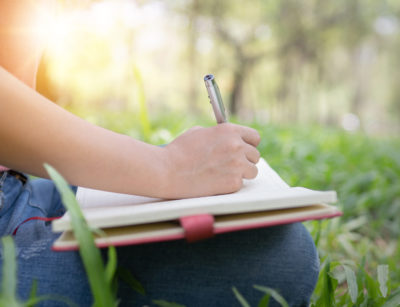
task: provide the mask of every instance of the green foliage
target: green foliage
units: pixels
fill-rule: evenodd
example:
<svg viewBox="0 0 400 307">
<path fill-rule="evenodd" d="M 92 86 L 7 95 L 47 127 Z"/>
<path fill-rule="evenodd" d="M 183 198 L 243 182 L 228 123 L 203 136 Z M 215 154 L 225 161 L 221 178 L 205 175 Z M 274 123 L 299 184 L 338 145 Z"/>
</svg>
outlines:
<svg viewBox="0 0 400 307">
<path fill-rule="evenodd" d="M 388 265 L 379 265 L 377 269 L 378 280 L 379 284 L 380 294 L 381 292 L 382 297 L 386 297 L 388 293 L 388 284 L 387 286 L 389 275 L 389 269 Z"/>
<path fill-rule="evenodd" d="M 259 147 L 261 154 L 282 177 L 292 186 L 303 186 L 315 189 L 338 191 L 339 205 L 344 214 L 341 218 L 323 221 L 306 223 L 315 239 L 321 258 L 326 260 L 322 264 L 318 283 L 312 299 L 313 306 L 382 306 L 386 302 L 394 302 L 398 300 L 395 290 L 400 287 L 400 270 L 396 261 L 400 256 L 399 242 L 400 222 L 400 139 L 375 138 L 364 135 L 313 126 L 303 127 L 285 127 L 254 125 L 262 134 L 262 141 Z"/>
<path fill-rule="evenodd" d="M 252 286 L 257 290 L 261 291 L 265 294 L 261 299 L 258 304 L 258 307 L 267 307 L 269 306 L 269 302 L 271 297 L 283 307 L 289 307 L 289 306 L 285 299 L 275 290 L 269 287 L 268 287 L 257 285 Z M 233 287 L 232 290 L 236 298 L 241 305 L 243 307 L 251 307 L 251 306 L 242 294 L 240 293 L 236 287 Z"/>
<path fill-rule="evenodd" d="M 23 306 L 16 297 L 17 275 L 17 271 L 15 251 L 14 243 L 12 237 L 4 237 L 1 239 L 3 247 L 3 258 L 4 256 L 3 265 L 3 271 L 0 301 L 0 306 L 8 306 L 12 307 L 17 306 Z"/>
<path fill-rule="evenodd" d="M 186 307 L 183 305 L 172 302 L 170 302 L 163 300 L 154 300 L 152 301 L 156 306 L 165 307 Z"/>
<path fill-rule="evenodd" d="M 133 290 L 142 295 L 144 295 L 146 294 L 145 290 L 139 281 L 134 277 L 130 271 L 122 267 L 118 267 L 117 270 L 117 275 L 119 279 L 120 279 L 129 285 Z"/>
<path fill-rule="evenodd" d="M 236 287 L 233 287 L 232 290 L 236 298 L 241 305 L 243 307 L 250 307 L 250 305 L 240 292 L 238 290 Z"/>
<path fill-rule="evenodd" d="M 323 129 L 319 127 L 305 127 L 283 128 L 257 126 L 262 135 L 262 141 L 259 147 L 262 154 L 272 166 L 291 185 L 296 185 L 325 190 L 332 189 L 338 191 L 339 204 L 344 214 L 341 220 L 345 223 L 364 216 L 371 223 L 359 225 L 363 232 L 374 237 L 379 234 L 392 235 L 400 235 L 400 187 L 398 183 L 400 179 L 400 141 L 395 139 L 380 139 L 368 137 L 362 134 L 353 134 L 336 130 Z"/>
<path fill-rule="evenodd" d="M 345 272 L 348 289 L 351 300 L 352 303 L 355 304 L 357 300 L 358 294 L 358 286 L 355 273 L 354 272 L 351 268 L 346 265 L 343 266 Z"/>
<path fill-rule="evenodd" d="M 48 165 L 44 165 L 46 169 L 61 195 L 63 203 L 67 208 L 71 218 L 71 222 L 75 237 L 77 238 L 79 245 L 79 252 L 83 261 L 94 299 L 94 306 L 98 307 L 102 306 L 106 307 L 117 306 L 117 302 L 115 294 L 112 288 L 112 282 L 116 267 L 116 254 L 114 246 L 109 248 L 109 262 L 105 268 L 100 253 L 94 242 L 94 237 L 81 211 L 74 194 L 65 180 L 55 169 Z"/>
<path fill-rule="evenodd" d="M 144 140 L 148 142 L 150 141 L 150 137 L 152 133 L 151 128 L 151 126 L 148 115 L 148 110 L 146 102 L 145 92 L 142 75 L 141 74 L 139 69 L 135 66 L 133 70 L 133 72 L 135 80 L 137 96 L 137 101 L 139 105 L 139 116 L 143 134 Z"/>
<path fill-rule="evenodd" d="M 265 293 L 265 295 L 261 300 L 259 304 L 259 307 L 262 306 L 268 306 L 268 304 L 264 304 L 264 302 L 268 302 L 270 297 L 271 297 L 276 301 L 283 307 L 289 307 L 289 306 L 285 299 L 275 290 L 269 287 L 259 286 L 260 285 L 255 285 L 254 288 L 260 291 Z"/>
<path fill-rule="evenodd" d="M 331 263 L 328 259 L 322 266 L 322 268 L 320 272 L 318 281 L 316 287 L 316 297 L 314 300 L 315 303 L 311 306 L 317 306 L 326 307 L 335 306 L 335 300 L 334 296 L 335 290 L 337 286 L 337 280 L 331 276 Z"/>
</svg>

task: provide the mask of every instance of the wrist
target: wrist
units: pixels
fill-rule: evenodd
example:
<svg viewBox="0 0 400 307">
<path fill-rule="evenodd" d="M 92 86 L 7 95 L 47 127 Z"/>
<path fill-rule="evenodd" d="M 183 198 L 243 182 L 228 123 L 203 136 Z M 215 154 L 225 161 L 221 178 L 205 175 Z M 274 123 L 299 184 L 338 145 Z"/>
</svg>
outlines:
<svg viewBox="0 0 400 307">
<path fill-rule="evenodd" d="M 160 163 L 158 167 L 159 171 L 158 179 L 157 185 L 159 192 L 161 198 L 172 199 L 177 198 L 176 175 L 178 170 L 174 162 L 177 158 L 175 154 L 171 150 L 171 144 L 164 147 L 159 147 L 158 149 L 160 156 L 158 160 Z"/>
</svg>

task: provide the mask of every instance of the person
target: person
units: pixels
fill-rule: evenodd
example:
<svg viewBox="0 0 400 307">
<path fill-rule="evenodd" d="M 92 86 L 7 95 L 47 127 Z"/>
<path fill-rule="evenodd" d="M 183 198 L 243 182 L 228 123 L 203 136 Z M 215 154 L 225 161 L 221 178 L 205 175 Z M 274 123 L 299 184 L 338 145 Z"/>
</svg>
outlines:
<svg viewBox="0 0 400 307">
<path fill-rule="evenodd" d="M 59 234 L 52 233 L 50 224 L 40 220 L 24 222 L 31 217 L 53 217 L 62 215 L 65 211 L 58 193 L 43 167 L 45 162 L 56 168 L 72 185 L 161 198 L 186 198 L 235 192 L 241 188 L 243 179 L 253 179 L 257 173 L 256 164 L 260 156 L 256 147 L 260 141 L 259 133 L 252 128 L 231 124 L 222 124 L 209 128 L 193 127 L 163 148 L 151 145 L 88 123 L 51 102 L 34 90 L 37 68 L 44 44 L 32 28 L 44 6 L 52 7 L 51 1 L 5 0 L 0 2 L 0 138 L 0 173 L 0 236 L 11 235 L 19 225 L 15 238 L 18 269 L 18 297 L 28 299 L 33 280 L 37 281 L 38 295 L 51 294 L 69 298 L 80 306 L 88 306 L 93 302 L 82 261 L 77 252 L 53 252 L 50 247 Z M 304 225 L 296 224 L 224 234 L 208 240 L 190 244 L 183 241 L 167 242 L 117 248 L 119 265 L 131 271 L 144 287 L 147 293 L 144 297 L 133 290 L 127 285 L 121 282 L 118 293 L 122 306 L 138 306 L 149 305 L 153 299 L 161 299 L 191 306 L 230 306 L 239 305 L 231 287 L 236 287 L 251 304 L 256 304 L 264 294 L 252 287 L 256 284 L 277 289 L 291 306 L 307 306 L 318 278 L 319 264 L 315 246 Z M 49 300 L 39 306 L 58 306 L 61 302 Z M 24 172 L 42 178 L 33 180 L 27 179 Z M 270 306 L 278 305 L 274 300 Z"/>
</svg>

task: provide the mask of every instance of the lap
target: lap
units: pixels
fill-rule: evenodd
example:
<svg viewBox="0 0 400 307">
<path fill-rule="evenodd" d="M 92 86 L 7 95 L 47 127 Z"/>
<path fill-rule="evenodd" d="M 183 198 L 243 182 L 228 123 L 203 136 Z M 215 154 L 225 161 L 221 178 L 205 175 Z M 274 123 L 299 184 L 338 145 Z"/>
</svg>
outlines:
<svg viewBox="0 0 400 307">
<path fill-rule="evenodd" d="M 256 284 L 278 289 L 292 306 L 306 306 L 315 284 L 318 273 L 318 260 L 315 247 L 308 233 L 300 223 L 289 225 L 224 234 L 205 241 L 189 244 L 183 241 L 166 242 L 145 245 L 121 247 L 117 249 L 119 265 L 129 270 L 144 286 L 147 294 L 144 298 L 121 281 L 119 285 L 119 295 L 122 299 L 121 306 L 126 306 L 150 304 L 152 299 L 162 299 L 192 306 L 221 306 L 238 304 L 231 289 L 234 285 L 254 306 L 263 295 L 252 287 Z M 33 280 L 37 279 L 39 294 L 57 294 L 69 297 L 83 306 L 90 305 L 91 299 L 90 290 L 78 252 L 53 252 L 50 248 L 57 235 L 51 232 L 51 226 L 42 221 L 31 221 L 22 225 L 14 238 L 17 246 L 18 276 L 18 290 L 21 297 L 27 298 Z M 4 186 L 5 205 L 0 211 L 0 225 L 1 235 L 10 234 L 17 225 L 30 216 L 56 216 L 64 211 L 58 195 L 51 181 L 45 180 L 37 180 L 20 189 L 15 197 Z M 8 208 L 7 202 L 13 202 L 12 208 Z M 53 302 L 48 302 L 44 305 L 53 306 Z"/>
<path fill-rule="evenodd" d="M 119 254 L 119 262 L 121 266 L 128 268 L 142 283 L 151 299 L 162 299 L 179 303 L 189 306 L 233 306 L 238 305 L 231 288 L 236 287 L 253 306 L 257 304 L 263 295 L 253 285 L 267 286 L 278 290 L 287 300 L 291 306 L 308 306 L 308 301 L 314 288 L 318 276 L 319 264 L 314 245 L 307 231 L 302 224 L 296 224 L 244 231 L 220 235 L 208 240 L 189 244 L 183 241 L 168 242 L 139 246 L 131 246 L 120 249 Z M 149 304 L 149 299 L 128 291 L 127 285 L 121 285 L 120 290 L 125 299 L 120 306 L 129 306 L 131 301 L 142 304 Z"/>
</svg>

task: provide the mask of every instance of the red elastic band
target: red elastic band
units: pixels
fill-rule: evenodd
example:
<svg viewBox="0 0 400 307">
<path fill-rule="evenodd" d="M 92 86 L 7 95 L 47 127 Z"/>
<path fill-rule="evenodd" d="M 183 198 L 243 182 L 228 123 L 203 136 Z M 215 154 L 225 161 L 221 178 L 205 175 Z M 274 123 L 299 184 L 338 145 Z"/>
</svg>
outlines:
<svg viewBox="0 0 400 307">
<path fill-rule="evenodd" d="M 214 222 L 214 216 L 207 214 L 200 214 L 202 215 L 180 217 L 180 225 L 184 228 L 186 240 L 189 242 L 193 242 L 204 239 L 212 237 L 214 234 L 214 228 L 213 230 Z"/>
<path fill-rule="evenodd" d="M 51 217 L 49 218 L 36 216 L 35 217 L 31 217 L 25 220 L 18 225 L 13 232 L 12 235 L 15 236 L 20 226 L 25 223 L 31 220 L 37 220 L 46 221 L 46 222 L 55 220 L 61 218 L 61 216 L 57 217 Z"/>
</svg>

